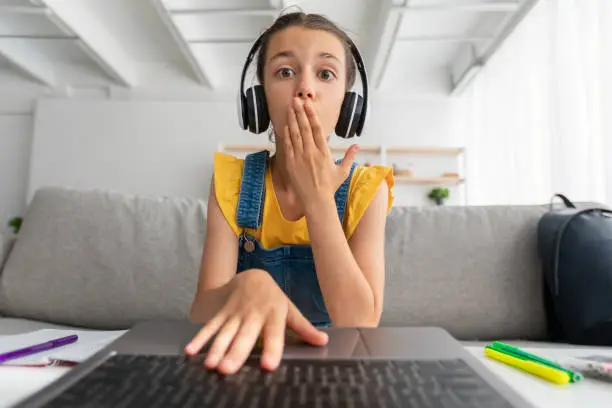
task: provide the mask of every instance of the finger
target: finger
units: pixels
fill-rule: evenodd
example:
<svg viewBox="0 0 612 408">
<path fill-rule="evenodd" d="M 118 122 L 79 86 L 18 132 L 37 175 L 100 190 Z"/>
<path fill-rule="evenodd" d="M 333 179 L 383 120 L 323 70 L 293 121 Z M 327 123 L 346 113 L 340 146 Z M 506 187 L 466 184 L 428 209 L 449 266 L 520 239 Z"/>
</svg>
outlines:
<svg viewBox="0 0 612 408">
<path fill-rule="evenodd" d="M 300 154 L 303 150 L 303 146 L 300 133 L 299 126 L 297 122 L 297 119 L 295 111 L 291 105 L 289 111 L 288 120 L 288 124 L 290 132 L 289 131 L 292 147 L 293 145 L 293 150 L 295 154 Z"/>
<path fill-rule="evenodd" d="M 290 302 L 287 318 L 287 326 L 293 330 L 293 331 L 307 342 L 313 345 L 318 345 L 322 346 L 328 343 L 328 335 L 325 333 L 315 328 L 300 312 L 294 304 Z"/>
<path fill-rule="evenodd" d="M 219 332 L 210 348 L 205 361 L 206 368 L 214 369 L 225 355 L 228 348 L 236 336 L 241 324 L 240 318 L 234 317 L 227 322 Z"/>
<path fill-rule="evenodd" d="M 292 142 L 291 141 L 290 130 L 288 125 L 285 125 L 283 131 L 284 136 L 283 137 L 283 144 L 285 155 L 287 159 L 292 159 L 294 154 Z"/>
<path fill-rule="evenodd" d="M 269 370 L 275 370 L 280 363 L 283 354 L 285 337 L 286 317 L 280 313 L 276 313 L 272 316 L 271 316 L 264 326 L 263 331 L 263 350 L 261 364 L 264 369 Z"/>
<path fill-rule="evenodd" d="M 197 353 L 207 344 L 210 339 L 222 326 L 226 322 L 226 317 L 225 313 L 220 312 L 215 316 L 201 329 L 199 331 L 190 342 L 186 345 L 185 350 L 186 354 L 192 355 Z"/>
<path fill-rule="evenodd" d="M 327 138 L 323 135 L 323 130 L 319 120 L 318 116 L 311 103 L 307 101 L 304 106 L 306 114 L 310 124 L 311 130 L 313 136 L 313 140 L 316 146 L 319 150 L 324 151 L 328 148 Z"/>
<path fill-rule="evenodd" d="M 359 145 L 351 145 L 347 151 L 339 166 L 342 168 L 343 172 L 344 178 L 348 177 L 351 168 L 355 160 L 356 155 L 359 149 Z"/>
<path fill-rule="evenodd" d="M 262 329 L 263 322 L 256 317 L 248 317 L 244 321 L 237 334 L 228 353 L 218 366 L 218 370 L 225 374 L 233 374 L 242 366 L 250 354 Z"/>
<path fill-rule="evenodd" d="M 298 125 L 300 130 L 301 138 L 305 151 L 310 151 L 314 150 L 316 146 L 313 139 L 313 135 L 309 120 L 305 110 L 304 106 L 306 102 L 302 103 L 299 99 L 295 99 L 295 109 Z"/>
</svg>

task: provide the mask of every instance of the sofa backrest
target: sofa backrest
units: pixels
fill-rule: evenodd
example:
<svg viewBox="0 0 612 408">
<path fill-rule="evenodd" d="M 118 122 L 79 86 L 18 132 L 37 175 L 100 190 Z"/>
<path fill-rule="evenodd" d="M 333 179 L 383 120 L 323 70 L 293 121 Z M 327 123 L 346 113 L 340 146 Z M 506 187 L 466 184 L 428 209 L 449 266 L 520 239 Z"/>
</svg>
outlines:
<svg viewBox="0 0 612 408">
<path fill-rule="evenodd" d="M 153 319 L 186 319 L 195 292 L 205 231 L 205 202 L 193 199 L 141 197 L 106 191 L 88 191 L 49 187 L 37 190 L 25 216 L 20 233 L 0 278 L 0 312 L 10 315 L 92 328 L 119 329 L 127 328 L 139 321 Z M 443 327 L 460 339 L 484 339 L 507 338 L 542 339 L 546 332 L 542 296 L 541 276 L 536 244 L 537 220 L 548 208 L 544 206 L 503 206 L 499 207 L 477 207 L 393 208 L 387 221 L 385 305 L 381 325 L 434 325 Z"/>
<path fill-rule="evenodd" d="M 159 319 L 186 319 L 195 292 L 205 230 L 205 203 L 199 200 L 158 197 L 144 197 L 105 191 L 83 191 L 51 187 L 38 190 L 30 203 L 13 249 L 0 276 L 0 312 L 8 315 L 77 326 L 105 329 L 124 329 L 141 320 Z"/>
<path fill-rule="evenodd" d="M 537 222 L 548 206 L 469 206 L 461 207 L 394 208 L 389 215 L 386 234 L 386 282 L 385 302 L 382 325 L 432 325 L 444 327 L 457 338 L 475 340 L 507 339 L 512 338 L 538 340 L 546 337 L 545 313 L 543 303 L 541 267 L 537 249 Z"/>
</svg>

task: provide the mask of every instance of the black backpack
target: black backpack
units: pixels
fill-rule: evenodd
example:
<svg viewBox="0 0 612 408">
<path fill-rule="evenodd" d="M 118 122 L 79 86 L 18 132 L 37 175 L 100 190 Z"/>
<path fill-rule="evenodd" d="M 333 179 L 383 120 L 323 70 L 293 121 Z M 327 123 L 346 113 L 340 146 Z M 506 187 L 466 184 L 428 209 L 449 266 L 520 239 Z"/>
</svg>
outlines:
<svg viewBox="0 0 612 408">
<path fill-rule="evenodd" d="M 543 268 L 545 309 L 547 314 L 549 334 L 552 341 L 589 345 L 612 345 L 612 211 L 605 208 L 577 208 L 571 201 L 561 194 L 557 194 L 552 198 L 559 197 L 564 201 L 564 209 L 552 209 L 542 216 L 538 224 L 538 248 Z"/>
</svg>

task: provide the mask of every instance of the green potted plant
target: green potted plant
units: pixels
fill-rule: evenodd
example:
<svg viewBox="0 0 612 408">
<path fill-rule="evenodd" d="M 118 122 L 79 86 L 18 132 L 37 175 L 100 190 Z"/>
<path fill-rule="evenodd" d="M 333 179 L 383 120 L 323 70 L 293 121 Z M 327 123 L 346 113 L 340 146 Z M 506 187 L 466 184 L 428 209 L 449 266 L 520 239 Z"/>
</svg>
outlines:
<svg viewBox="0 0 612 408">
<path fill-rule="evenodd" d="M 21 227 L 23 220 L 23 218 L 21 217 L 14 217 L 9 221 L 8 226 L 13 229 L 14 234 L 17 234 L 19 231 Z"/>
<path fill-rule="evenodd" d="M 436 203 L 436 205 L 443 205 L 444 201 L 444 200 L 448 198 L 450 194 L 448 188 L 440 187 L 435 187 L 429 192 L 428 197 L 430 199 Z"/>
</svg>

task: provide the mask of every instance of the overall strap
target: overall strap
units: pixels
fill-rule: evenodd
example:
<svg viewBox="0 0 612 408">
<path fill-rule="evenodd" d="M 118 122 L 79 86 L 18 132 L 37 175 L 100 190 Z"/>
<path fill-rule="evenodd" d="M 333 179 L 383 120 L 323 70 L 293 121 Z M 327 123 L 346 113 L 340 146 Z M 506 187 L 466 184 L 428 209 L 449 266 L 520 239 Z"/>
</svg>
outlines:
<svg viewBox="0 0 612 408">
<path fill-rule="evenodd" d="M 264 150 L 259 152 L 250 154 L 245 158 L 244 166 L 241 183 L 237 211 L 237 225 L 242 228 L 259 229 L 262 223 L 264 203 L 265 199 L 265 177 L 269 154 L 269 151 Z"/>
<path fill-rule="evenodd" d="M 353 174 L 357 164 L 353 162 L 349 175 L 338 189 L 335 194 L 335 198 L 338 215 L 342 224 L 343 224 L 346 205 L 348 198 L 349 189 Z M 338 164 L 342 161 L 340 159 L 335 162 Z"/>
</svg>

